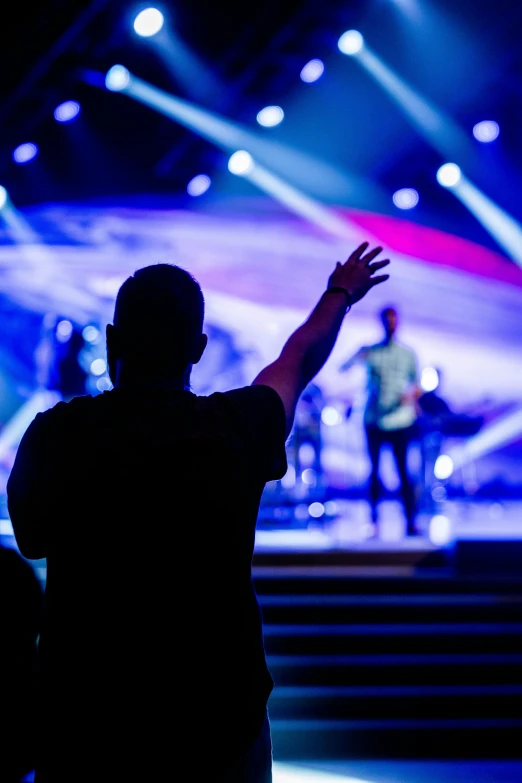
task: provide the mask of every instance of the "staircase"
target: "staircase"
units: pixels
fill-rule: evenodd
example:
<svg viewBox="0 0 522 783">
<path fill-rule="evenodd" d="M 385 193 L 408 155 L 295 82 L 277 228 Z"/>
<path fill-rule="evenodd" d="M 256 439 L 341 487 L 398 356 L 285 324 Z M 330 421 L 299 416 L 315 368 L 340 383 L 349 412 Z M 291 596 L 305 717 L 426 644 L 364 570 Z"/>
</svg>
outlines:
<svg viewBox="0 0 522 783">
<path fill-rule="evenodd" d="M 363 758 L 519 758 L 522 754 L 522 582 L 502 579 L 466 580 L 432 569 L 424 576 L 352 576 L 353 569 L 311 565 L 285 567 L 283 555 L 275 568 L 253 568 L 265 624 L 265 644 L 270 668 L 276 684 L 269 706 L 276 760 Z"/>
</svg>

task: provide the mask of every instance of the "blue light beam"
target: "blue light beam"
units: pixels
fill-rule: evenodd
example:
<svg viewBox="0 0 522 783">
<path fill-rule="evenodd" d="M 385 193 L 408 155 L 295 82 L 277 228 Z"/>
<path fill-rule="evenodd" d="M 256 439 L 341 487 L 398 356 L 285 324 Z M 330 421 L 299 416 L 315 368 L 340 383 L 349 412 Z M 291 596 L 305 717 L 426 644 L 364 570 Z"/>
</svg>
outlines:
<svg viewBox="0 0 522 783">
<path fill-rule="evenodd" d="M 448 116 L 428 100 L 420 95 L 385 63 L 365 44 L 351 55 L 375 80 L 386 92 L 390 98 L 403 112 L 413 126 L 442 156 L 452 159 L 456 158 L 461 160 L 463 164 L 471 162 L 473 151 L 468 135 Z"/>
<path fill-rule="evenodd" d="M 441 167 L 437 174 L 438 182 L 449 190 L 461 201 L 512 260 L 522 267 L 522 225 L 496 204 L 487 196 L 459 170 L 457 176 L 455 164 L 448 163 Z M 455 177 L 443 176 L 447 172 L 452 172 L 451 165 L 455 170 Z"/>
<path fill-rule="evenodd" d="M 269 141 L 259 139 L 256 135 L 225 119 L 211 112 L 165 92 L 149 84 L 126 71 L 125 85 L 119 91 L 152 108 L 201 136 L 227 152 L 246 150 L 253 158 L 256 164 L 246 178 L 297 214 L 308 219 L 329 232 L 345 239 L 351 239 L 361 233 L 358 228 L 352 227 L 348 220 L 340 217 L 334 212 L 274 174 L 265 167 L 262 158 L 269 161 L 273 158 L 276 165 L 282 159 L 287 165 L 292 156 L 293 150 Z M 310 165 L 308 157 L 295 152 L 293 160 L 297 169 L 305 164 Z"/>
</svg>

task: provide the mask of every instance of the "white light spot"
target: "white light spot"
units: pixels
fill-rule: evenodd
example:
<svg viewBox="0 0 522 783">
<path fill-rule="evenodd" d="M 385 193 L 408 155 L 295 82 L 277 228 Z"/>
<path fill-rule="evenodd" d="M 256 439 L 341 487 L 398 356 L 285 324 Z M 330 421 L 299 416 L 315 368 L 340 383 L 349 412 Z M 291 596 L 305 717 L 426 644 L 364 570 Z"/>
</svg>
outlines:
<svg viewBox="0 0 522 783">
<path fill-rule="evenodd" d="M 299 462 L 302 467 L 311 467 L 314 463 L 316 459 L 316 451 L 311 443 L 305 442 L 300 445 L 298 454 Z"/>
<path fill-rule="evenodd" d="M 137 34 L 142 37 L 150 37 L 158 33 L 164 25 L 164 16 L 158 9 L 151 7 L 141 11 L 136 17 L 134 21 L 134 29 Z"/>
<path fill-rule="evenodd" d="M 456 186 L 459 182 L 462 175 L 460 167 L 454 163 L 445 163 L 437 170 L 437 180 L 441 186 L 449 188 Z"/>
<path fill-rule="evenodd" d="M 314 518 L 318 518 L 322 517 L 325 513 L 325 508 L 323 504 L 319 502 L 314 502 L 309 505 L 308 509 L 309 515 Z"/>
<path fill-rule="evenodd" d="M 432 367 L 425 367 L 422 371 L 420 384 L 422 389 L 426 392 L 432 392 L 438 387 L 439 383 L 439 377 L 438 373 L 436 369 Z"/>
<path fill-rule="evenodd" d="M 58 105 L 54 111 L 54 117 L 57 122 L 63 123 L 67 123 L 73 120 L 79 115 L 81 108 L 78 102 L 70 100 Z"/>
<path fill-rule="evenodd" d="M 311 468 L 306 468 L 302 473 L 301 477 L 304 484 L 311 486 L 315 486 L 317 479 L 317 475 L 315 471 Z"/>
<path fill-rule="evenodd" d="M 308 506 L 305 504 L 300 504 L 295 507 L 295 512 L 294 512 L 296 520 L 303 521 L 309 518 Z"/>
<path fill-rule="evenodd" d="M 329 516 L 334 516 L 339 513 L 339 505 L 336 501 L 330 500 L 325 502 L 324 506 L 325 508 L 325 514 Z"/>
<path fill-rule="evenodd" d="M 343 54 L 350 55 L 354 55 L 358 53 L 363 49 L 364 43 L 364 39 L 361 33 L 356 30 L 350 30 L 343 33 L 338 40 L 338 48 Z"/>
<path fill-rule="evenodd" d="M 61 320 L 56 327 L 56 336 L 59 342 L 65 342 L 70 339 L 73 331 L 72 323 L 68 320 Z"/>
<path fill-rule="evenodd" d="M 447 544 L 451 536 L 451 523 L 448 517 L 441 515 L 436 515 L 430 520 L 429 527 L 429 533 L 428 533 L 430 541 L 435 545 L 440 546 Z"/>
<path fill-rule="evenodd" d="M 105 359 L 100 357 L 92 361 L 90 368 L 91 373 L 96 376 L 100 376 L 104 374 L 107 369 L 107 365 Z"/>
<path fill-rule="evenodd" d="M 208 190 L 211 184 L 211 180 L 209 176 L 204 174 L 200 174 L 191 179 L 187 186 L 187 193 L 192 196 L 195 197 L 201 196 L 203 194 Z"/>
<path fill-rule="evenodd" d="M 489 120 L 478 122 L 473 128 L 473 136 L 479 141 L 483 143 L 489 143 L 497 139 L 500 132 L 500 128 L 497 122 Z"/>
<path fill-rule="evenodd" d="M 124 89 L 128 86 L 130 79 L 130 74 L 127 68 L 119 64 L 111 67 L 106 75 L 105 84 L 106 88 L 111 91 L 120 91 Z"/>
<path fill-rule="evenodd" d="M 405 210 L 414 208 L 419 203 L 419 194 L 414 188 L 403 188 L 393 193 L 393 202 L 397 208 Z"/>
<path fill-rule="evenodd" d="M 321 415 L 321 419 L 323 423 L 327 426 L 335 426 L 341 423 L 341 416 L 335 407 L 327 405 L 322 410 Z"/>
<path fill-rule="evenodd" d="M 278 125 L 284 120 L 284 112 L 281 107 L 273 105 L 274 106 L 268 106 L 262 109 L 257 115 L 257 122 L 264 127 L 273 127 Z"/>
<path fill-rule="evenodd" d="M 312 83 L 318 80 L 323 75 L 325 68 L 324 63 L 319 59 L 313 59 L 306 63 L 301 71 L 300 76 L 301 80 L 306 83 Z"/>
<path fill-rule="evenodd" d="M 296 482 L 296 473 L 295 469 L 293 465 L 289 464 L 287 471 L 283 478 L 281 480 L 281 485 L 286 489 L 290 489 L 294 487 Z"/>
<path fill-rule="evenodd" d="M 8 195 L 7 191 L 5 187 L 0 185 L 0 209 L 2 209 L 5 205 L 7 201 Z"/>
<path fill-rule="evenodd" d="M 97 389 L 101 392 L 110 390 L 112 388 L 112 384 L 110 380 L 107 376 L 103 376 L 96 381 L 96 385 Z"/>
<path fill-rule="evenodd" d="M 432 499 L 436 502 L 442 502 L 447 499 L 447 494 L 446 490 L 444 486 L 439 485 L 434 487 L 431 493 Z"/>
<path fill-rule="evenodd" d="M 24 143 L 15 148 L 12 156 L 15 163 L 20 164 L 24 164 L 29 162 L 35 158 L 38 154 L 38 148 L 36 144 L 32 143 Z"/>
<path fill-rule="evenodd" d="M 453 473 L 454 467 L 453 461 L 449 455 L 443 454 L 437 458 L 434 468 L 434 474 L 437 479 L 441 480 L 445 480 L 449 478 Z"/>
<path fill-rule="evenodd" d="M 252 156 L 246 150 L 239 150 L 233 153 L 228 162 L 228 168 L 231 173 L 239 176 L 243 176 L 253 171 L 254 163 Z"/>
<path fill-rule="evenodd" d="M 100 336 L 100 330 L 96 327 L 92 325 L 87 325 L 83 330 L 82 335 L 85 341 L 94 344 L 97 342 Z"/>
</svg>

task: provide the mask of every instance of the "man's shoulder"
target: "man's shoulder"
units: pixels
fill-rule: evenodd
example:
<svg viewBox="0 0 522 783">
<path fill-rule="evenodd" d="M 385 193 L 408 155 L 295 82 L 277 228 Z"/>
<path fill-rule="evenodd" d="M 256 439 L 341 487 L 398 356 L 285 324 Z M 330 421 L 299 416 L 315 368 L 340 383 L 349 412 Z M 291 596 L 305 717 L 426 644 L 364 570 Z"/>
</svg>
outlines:
<svg viewBox="0 0 522 783">
<path fill-rule="evenodd" d="M 33 422 L 36 426 L 48 427 L 64 425 L 65 426 L 77 418 L 82 418 L 88 410 L 92 408 L 103 395 L 95 397 L 88 395 L 76 397 L 68 401 L 60 401 L 50 408 L 38 414 L 35 418 Z"/>
</svg>

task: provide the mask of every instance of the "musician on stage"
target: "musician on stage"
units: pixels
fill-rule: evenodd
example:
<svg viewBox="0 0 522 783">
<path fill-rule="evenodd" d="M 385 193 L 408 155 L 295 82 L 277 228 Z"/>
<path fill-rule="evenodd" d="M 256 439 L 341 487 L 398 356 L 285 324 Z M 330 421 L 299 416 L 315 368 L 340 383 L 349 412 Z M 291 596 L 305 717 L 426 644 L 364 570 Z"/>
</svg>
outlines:
<svg viewBox="0 0 522 783">
<path fill-rule="evenodd" d="M 353 356 L 340 366 L 339 371 L 343 373 L 359 362 L 366 366 L 368 375 L 368 394 L 364 417 L 364 422 L 371 465 L 370 486 L 370 503 L 373 524 L 378 525 L 378 504 L 381 492 L 381 483 L 379 477 L 379 462 L 381 447 L 386 443 L 390 445 L 393 452 L 401 484 L 400 491 L 406 519 L 406 535 L 413 536 L 418 534 L 415 522 L 416 510 L 416 494 L 414 484 L 407 468 L 407 456 L 408 448 L 414 436 L 417 411 L 416 401 L 420 395 L 416 354 L 412 350 L 397 341 L 398 314 L 394 307 L 386 307 L 380 314 L 384 330 L 384 339 L 375 345 L 363 347 Z"/>
</svg>

